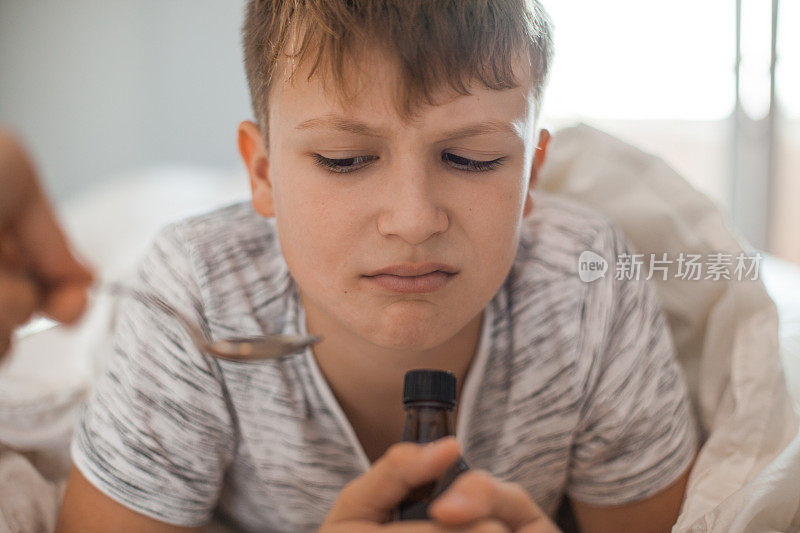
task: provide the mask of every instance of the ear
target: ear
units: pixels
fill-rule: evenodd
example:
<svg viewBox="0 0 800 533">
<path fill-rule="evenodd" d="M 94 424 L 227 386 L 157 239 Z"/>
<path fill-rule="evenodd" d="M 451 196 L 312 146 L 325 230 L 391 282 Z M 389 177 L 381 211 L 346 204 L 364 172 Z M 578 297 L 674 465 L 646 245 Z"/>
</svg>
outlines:
<svg viewBox="0 0 800 533">
<path fill-rule="evenodd" d="M 260 131 L 257 125 L 249 121 L 243 121 L 238 128 L 238 147 L 243 161 L 248 171 L 252 196 L 252 204 L 257 213 L 265 217 L 271 217 L 275 216 L 273 188 L 269 175 L 269 161 L 267 149 Z"/>
<path fill-rule="evenodd" d="M 528 216 L 533 208 L 532 192 L 536 185 L 540 171 L 543 166 L 546 159 L 546 152 L 551 137 L 548 130 L 542 129 L 540 132 L 538 143 L 535 150 L 534 159 L 532 165 L 530 178 L 523 211 L 523 217 Z"/>
</svg>

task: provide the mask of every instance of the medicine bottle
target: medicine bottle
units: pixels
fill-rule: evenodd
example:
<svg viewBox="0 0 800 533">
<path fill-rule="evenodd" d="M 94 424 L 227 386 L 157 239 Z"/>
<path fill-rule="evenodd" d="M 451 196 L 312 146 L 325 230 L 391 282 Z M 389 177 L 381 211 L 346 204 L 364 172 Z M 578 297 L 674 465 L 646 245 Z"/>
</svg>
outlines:
<svg viewBox="0 0 800 533">
<path fill-rule="evenodd" d="M 407 372 L 404 381 L 403 400 L 406 417 L 402 438 L 405 442 L 428 443 L 443 437 L 455 434 L 453 410 L 456 404 L 456 379 L 454 373 L 439 370 L 418 369 Z M 458 475 L 469 468 L 460 456 L 451 468 L 438 480 L 416 488 L 398 506 L 393 512 L 392 520 L 407 520 L 428 519 L 427 508 L 440 494 L 446 490 Z"/>
</svg>

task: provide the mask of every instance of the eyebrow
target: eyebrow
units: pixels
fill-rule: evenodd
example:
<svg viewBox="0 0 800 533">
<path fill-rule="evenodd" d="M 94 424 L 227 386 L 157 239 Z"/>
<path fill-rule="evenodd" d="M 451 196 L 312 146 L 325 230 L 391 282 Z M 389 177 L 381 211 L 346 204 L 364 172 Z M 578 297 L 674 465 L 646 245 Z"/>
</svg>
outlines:
<svg viewBox="0 0 800 533">
<path fill-rule="evenodd" d="M 295 129 L 300 130 L 329 128 L 335 130 L 364 136 L 387 137 L 385 129 L 373 127 L 363 122 L 351 119 L 335 114 L 327 114 L 322 116 L 306 120 L 297 125 Z M 467 125 L 441 134 L 442 140 L 451 140 L 498 132 L 519 136 L 520 132 L 510 123 L 494 120 L 489 120 Z"/>
<path fill-rule="evenodd" d="M 335 114 L 327 114 L 322 116 L 306 120 L 296 126 L 297 130 L 317 129 L 328 128 L 359 135 L 370 136 L 383 136 L 384 132 L 382 129 L 374 128 L 363 122 L 346 118 Z"/>
</svg>

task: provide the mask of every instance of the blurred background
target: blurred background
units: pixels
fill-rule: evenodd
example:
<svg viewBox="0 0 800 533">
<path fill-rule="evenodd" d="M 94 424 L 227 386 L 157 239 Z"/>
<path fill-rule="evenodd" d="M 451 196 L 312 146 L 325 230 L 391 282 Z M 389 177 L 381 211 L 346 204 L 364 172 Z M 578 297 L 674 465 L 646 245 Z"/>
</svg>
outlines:
<svg viewBox="0 0 800 533">
<path fill-rule="evenodd" d="M 790 23 L 800 21 L 800 3 L 795 0 L 674 0 L 670 2 L 643 2 L 639 0 L 543 0 L 555 23 L 556 59 L 545 101 L 543 126 L 554 129 L 584 121 L 662 157 L 728 213 L 733 223 L 753 246 L 800 265 L 800 104 L 800 37 Z M 28 146 L 51 193 L 59 205 L 113 180 L 165 166 L 244 176 L 235 143 L 237 122 L 252 117 L 241 58 L 239 32 L 244 1 L 180 0 L 36 0 L 0 0 L 0 124 L 13 128 Z M 246 195 L 247 185 L 243 178 L 239 190 Z"/>
</svg>

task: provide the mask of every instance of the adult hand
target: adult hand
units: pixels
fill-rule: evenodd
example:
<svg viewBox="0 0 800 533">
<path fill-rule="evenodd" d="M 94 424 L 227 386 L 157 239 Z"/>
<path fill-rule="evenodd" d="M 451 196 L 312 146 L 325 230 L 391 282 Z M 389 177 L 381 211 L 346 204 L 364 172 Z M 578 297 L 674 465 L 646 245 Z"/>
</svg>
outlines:
<svg viewBox="0 0 800 533">
<path fill-rule="evenodd" d="M 93 278 L 91 272 L 74 257 L 38 181 L 32 162 L 18 140 L 9 133 L 0 131 L 0 358 L 9 350 L 13 329 L 28 320 L 33 313 L 38 311 L 53 319 L 66 323 L 74 322 L 82 313 L 87 303 L 87 288 Z"/>
<path fill-rule="evenodd" d="M 439 478 L 459 456 L 458 443 L 451 437 L 423 446 L 410 443 L 397 443 L 365 473 L 351 482 L 343 489 L 318 533 L 416 532 L 425 533 L 445 532 L 528 533 L 549 533 L 559 531 L 547 517 L 530 499 L 520 486 L 500 481 L 480 471 L 470 471 L 460 475 L 447 491 L 434 501 L 429 510 L 431 520 L 387 523 L 391 512 L 413 488 Z"/>
</svg>

